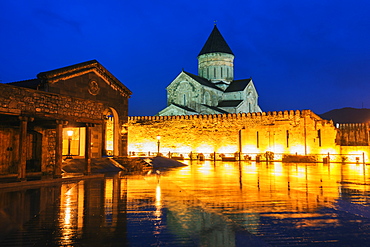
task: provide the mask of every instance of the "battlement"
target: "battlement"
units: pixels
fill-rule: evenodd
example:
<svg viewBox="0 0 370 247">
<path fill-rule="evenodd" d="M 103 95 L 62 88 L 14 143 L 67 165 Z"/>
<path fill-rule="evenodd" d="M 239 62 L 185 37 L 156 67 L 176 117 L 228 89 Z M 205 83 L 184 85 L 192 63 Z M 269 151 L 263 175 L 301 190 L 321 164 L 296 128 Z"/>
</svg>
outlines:
<svg viewBox="0 0 370 247">
<path fill-rule="evenodd" d="M 367 129 L 369 128 L 369 124 L 367 123 L 344 123 L 340 124 L 338 123 L 336 127 L 339 129 L 344 130 L 363 129 Z"/>
<path fill-rule="evenodd" d="M 221 114 L 199 115 L 188 115 L 166 116 L 130 116 L 128 121 L 141 121 L 145 120 L 149 121 L 164 120 L 178 120 L 185 119 L 183 120 L 204 119 L 235 119 L 252 118 L 250 119 L 257 118 L 269 117 L 284 118 L 289 119 L 293 117 L 301 117 L 305 115 L 308 115 L 318 119 L 322 119 L 319 117 L 310 110 L 287 110 L 285 111 L 260 112 L 246 113 L 231 113 Z"/>
</svg>

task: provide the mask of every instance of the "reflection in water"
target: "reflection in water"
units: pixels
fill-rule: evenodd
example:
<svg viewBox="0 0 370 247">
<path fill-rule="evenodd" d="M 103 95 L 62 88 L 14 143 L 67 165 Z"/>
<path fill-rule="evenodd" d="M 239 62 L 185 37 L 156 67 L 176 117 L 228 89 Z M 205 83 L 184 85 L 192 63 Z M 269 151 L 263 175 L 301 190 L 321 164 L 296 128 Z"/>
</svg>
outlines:
<svg viewBox="0 0 370 247">
<path fill-rule="evenodd" d="M 111 226 L 114 224 L 113 217 L 113 191 L 114 193 L 113 186 L 113 179 L 111 178 L 107 178 L 105 181 L 104 208 L 105 222 L 107 226 Z"/>
<path fill-rule="evenodd" d="M 369 203 L 370 167 L 359 164 L 298 164 L 239 162 L 193 162 L 187 161 L 189 166 L 160 172 L 162 176 L 154 175 L 98 178 L 24 189 L 0 189 L 0 246 L 27 246 L 109 246 L 113 245 L 134 246 L 236 246 L 293 245 L 331 244 L 350 246 L 365 244 L 370 237 L 370 216 Z M 356 238 L 356 243 L 350 240 Z"/>
<path fill-rule="evenodd" d="M 212 171 L 215 168 L 211 165 L 211 161 L 206 161 L 202 164 L 203 165 L 199 167 L 199 171 L 203 176 L 207 176 L 211 175 Z"/>
<path fill-rule="evenodd" d="M 161 227 L 160 227 L 162 219 L 162 212 L 161 195 L 161 188 L 159 183 L 158 182 L 156 189 L 155 211 L 154 210 L 155 222 L 159 222 L 155 224 L 155 228 L 153 234 L 160 234 Z"/>
<path fill-rule="evenodd" d="M 62 184 L 61 188 L 60 205 L 60 227 L 62 235 L 61 240 L 61 244 L 64 245 L 72 244 L 74 239 L 82 237 L 83 222 L 84 218 L 83 216 L 84 208 L 84 181 L 81 181 L 75 184 Z"/>
<path fill-rule="evenodd" d="M 334 237 L 334 242 L 351 245 L 349 238 L 363 236 L 363 242 L 369 234 L 351 229 L 355 221 L 359 224 L 354 229 L 365 226 L 369 227 L 369 219 L 355 217 L 370 215 L 368 206 L 369 176 L 365 175 L 369 173 L 368 168 L 361 165 L 321 164 L 243 163 L 239 164 L 239 169 L 237 173 L 237 163 L 217 163 L 213 170 L 209 169 L 206 178 L 198 175 L 204 174 L 204 167 L 210 167 L 209 164 L 194 162 L 191 166 L 191 172 L 187 167 L 185 172 L 181 169 L 170 173 L 167 179 L 178 186 L 196 199 L 202 208 L 207 208 L 207 212 L 216 212 L 238 226 L 259 237 L 269 243 L 290 240 L 295 243 L 308 244 L 315 242 L 331 242 Z M 361 207 L 348 206 L 354 203 L 365 205 Z M 344 199 L 349 200 L 349 205 L 342 203 L 338 203 Z M 193 215 L 187 211 L 186 215 Z M 188 204 L 186 209 L 191 210 Z M 192 214 L 197 214 L 195 209 Z M 337 234 L 331 234 L 335 230 Z"/>
<path fill-rule="evenodd" d="M 61 203 L 62 203 L 61 208 L 62 212 L 61 213 L 61 220 L 62 220 L 60 228 L 62 229 L 61 245 L 67 245 L 71 244 L 71 242 L 73 235 L 73 226 L 71 216 L 72 207 L 71 202 L 71 190 L 68 190 L 68 192 L 64 194 L 63 193 L 61 194 L 65 196 L 62 196 Z"/>
</svg>

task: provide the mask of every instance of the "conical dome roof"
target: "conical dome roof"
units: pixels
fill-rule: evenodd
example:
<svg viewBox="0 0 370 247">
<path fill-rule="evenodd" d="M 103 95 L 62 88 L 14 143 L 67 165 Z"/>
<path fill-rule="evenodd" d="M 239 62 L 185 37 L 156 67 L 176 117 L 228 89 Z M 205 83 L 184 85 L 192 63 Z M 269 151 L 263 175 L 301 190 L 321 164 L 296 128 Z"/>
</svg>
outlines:
<svg viewBox="0 0 370 247">
<path fill-rule="evenodd" d="M 232 51 L 221 34 L 216 25 L 215 25 L 211 33 L 202 49 L 198 55 L 199 56 L 204 54 L 217 52 L 226 53 L 234 55 Z"/>
</svg>

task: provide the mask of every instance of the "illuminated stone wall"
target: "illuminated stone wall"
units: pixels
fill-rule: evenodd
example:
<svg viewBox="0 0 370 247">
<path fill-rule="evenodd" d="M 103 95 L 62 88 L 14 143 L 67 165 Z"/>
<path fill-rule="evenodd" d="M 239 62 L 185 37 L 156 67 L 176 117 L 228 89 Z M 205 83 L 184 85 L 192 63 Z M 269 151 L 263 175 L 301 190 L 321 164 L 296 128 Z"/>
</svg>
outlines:
<svg viewBox="0 0 370 247">
<path fill-rule="evenodd" d="M 156 136 L 160 134 L 160 152 L 165 154 L 169 152 L 186 154 L 191 152 L 202 153 L 217 153 L 232 154 L 239 151 L 240 145 L 242 153 L 257 154 L 269 151 L 279 154 L 315 154 L 340 153 L 340 146 L 336 144 L 337 130 L 331 121 L 324 120 L 309 110 L 296 111 L 270 112 L 239 114 L 202 115 L 180 116 L 157 116 L 129 117 L 128 133 L 129 152 L 157 152 L 157 141 Z"/>
<path fill-rule="evenodd" d="M 344 146 L 368 146 L 369 144 L 369 132 L 370 128 L 368 123 L 350 123 L 348 124 L 338 124 L 337 128 L 338 127 L 340 131 L 337 142 L 341 145 Z"/>
</svg>

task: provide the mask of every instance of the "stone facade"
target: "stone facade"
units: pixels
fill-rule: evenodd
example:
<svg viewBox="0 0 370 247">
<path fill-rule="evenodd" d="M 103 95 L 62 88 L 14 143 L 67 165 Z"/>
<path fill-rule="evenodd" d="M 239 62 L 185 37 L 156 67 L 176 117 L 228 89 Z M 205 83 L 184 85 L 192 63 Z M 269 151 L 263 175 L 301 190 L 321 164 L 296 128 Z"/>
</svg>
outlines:
<svg viewBox="0 0 370 247">
<path fill-rule="evenodd" d="M 64 95 L 52 93 L 48 93 L 31 89 L 13 86 L 5 84 L 0 84 L 1 89 L 0 92 L 0 113 L 7 113 L 17 115 L 41 116 L 45 117 L 49 115 L 56 119 L 58 117 L 72 119 L 76 121 L 81 121 L 100 122 L 104 119 L 101 113 L 103 111 L 104 107 L 103 103 L 98 102 L 91 100 L 87 100 L 79 98 L 74 98 Z"/>
<path fill-rule="evenodd" d="M 100 102 L 104 103 L 105 107 L 109 107 L 114 108 L 118 115 L 122 117 L 121 121 L 127 120 L 128 103 L 128 99 L 131 94 L 129 90 L 101 65 L 95 60 L 87 62 L 55 70 L 41 73 L 38 74 L 39 84 L 39 90 L 45 91 L 62 95 Z"/>
<path fill-rule="evenodd" d="M 128 102 L 131 92 L 100 64 L 95 60 L 90 61 L 50 71 L 39 73 L 36 79 L 5 84 L 0 84 L 0 116 L 2 120 L 0 124 L 0 156 L 0 174 L 11 174 L 18 173 L 18 179 L 25 179 L 26 173 L 37 172 L 44 174 L 53 174 L 57 177 L 61 175 L 62 161 L 65 157 L 68 148 L 68 155 L 80 156 L 86 160 L 86 173 L 90 173 L 91 158 L 99 158 L 108 153 L 108 145 L 110 155 L 127 156 L 127 124 Z M 67 130 L 71 130 L 72 136 L 67 136 Z M 75 153 L 70 152 L 70 148 Z"/>
<path fill-rule="evenodd" d="M 167 88 L 167 107 L 158 113 L 159 116 L 184 115 L 207 114 L 242 113 L 257 112 L 261 112 L 258 102 L 258 94 L 252 79 L 234 80 L 234 55 L 219 31 L 215 26 L 205 45 L 198 56 L 198 75 L 183 71 L 173 80 Z"/>
<path fill-rule="evenodd" d="M 17 169 L 17 164 L 19 161 L 19 130 L 13 126 L 17 126 L 19 121 L 18 116 L 28 116 L 30 120 L 30 126 L 27 135 L 27 144 L 26 159 L 28 162 L 28 171 L 34 171 L 47 170 L 54 166 L 55 162 L 55 129 L 50 129 L 55 123 L 55 119 L 67 119 L 71 122 L 89 122 L 98 124 L 103 122 L 103 116 L 101 113 L 104 108 L 104 104 L 100 102 L 69 97 L 68 96 L 45 92 L 4 84 L 0 84 L 0 113 L 2 116 L 2 121 L 0 130 L 1 142 L 2 144 L 0 148 L 2 154 L 0 160 L 0 174 L 14 173 Z M 39 134 L 43 137 L 39 141 Z"/>
</svg>

